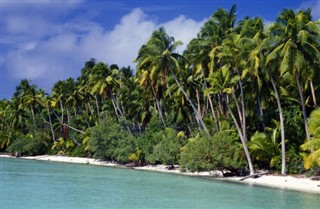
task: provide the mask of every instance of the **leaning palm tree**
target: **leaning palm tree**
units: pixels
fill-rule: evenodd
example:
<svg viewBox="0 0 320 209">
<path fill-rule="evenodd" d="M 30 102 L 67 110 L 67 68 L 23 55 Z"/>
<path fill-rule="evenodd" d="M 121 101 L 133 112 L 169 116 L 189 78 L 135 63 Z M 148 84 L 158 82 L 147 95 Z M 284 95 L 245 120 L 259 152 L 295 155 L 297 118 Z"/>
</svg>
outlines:
<svg viewBox="0 0 320 209">
<path fill-rule="evenodd" d="M 247 34 L 246 36 L 251 33 L 252 38 L 251 40 L 249 54 L 246 64 L 246 69 L 247 67 L 249 73 L 252 77 L 254 86 L 257 90 L 257 94 L 260 116 L 262 116 L 262 110 L 260 102 L 260 91 L 262 86 L 263 80 L 271 82 L 276 99 L 279 113 L 279 118 L 280 122 L 282 153 L 282 175 L 286 175 L 285 138 L 285 131 L 284 126 L 283 113 L 280 99 L 280 95 L 277 86 L 277 82 L 275 78 L 278 78 L 277 74 L 276 67 L 270 63 L 266 66 L 266 56 L 270 50 L 270 45 L 271 41 L 269 39 L 263 32 L 263 26 L 261 20 L 257 19 L 247 19 L 241 22 L 242 27 L 238 27 L 238 30 L 242 30 L 242 34 Z M 250 30 L 244 30 L 244 28 L 248 28 Z"/>
<path fill-rule="evenodd" d="M 179 88 L 183 93 L 193 110 L 197 120 L 206 133 L 206 134 L 210 136 L 209 130 L 207 128 L 200 114 L 197 110 L 194 104 L 180 83 L 175 72 L 179 72 L 181 70 L 180 61 L 185 58 L 181 55 L 175 52 L 177 46 L 181 45 L 183 43 L 180 41 L 175 41 L 173 37 L 169 36 L 166 32 L 164 28 L 160 28 L 152 33 L 151 37 L 145 45 L 143 45 L 139 52 L 137 59 L 136 59 L 138 71 L 145 70 L 151 71 L 151 74 L 157 74 L 162 76 L 163 82 L 163 87 L 166 88 L 167 84 L 167 76 L 168 72 L 170 72 Z"/>
<path fill-rule="evenodd" d="M 243 147 L 247 160 L 250 171 L 250 174 L 254 174 L 254 170 L 250 154 L 248 148 L 247 143 L 247 139 L 246 139 L 244 134 L 243 133 L 243 123 L 241 119 L 242 114 L 238 112 L 238 115 L 240 119 L 240 121 L 238 121 L 230 106 L 231 106 L 231 103 L 227 101 L 229 101 L 229 94 L 234 95 L 234 86 L 238 83 L 239 77 L 240 76 L 232 76 L 231 72 L 227 66 L 223 66 L 221 69 L 217 70 L 213 73 L 212 73 L 208 79 L 208 83 L 209 82 L 211 87 L 206 90 L 207 95 L 208 94 L 220 94 L 221 98 L 223 98 L 223 101 L 228 111 L 231 116 L 234 123 L 238 132 Z M 237 110 L 241 112 L 239 105 L 236 100 L 234 96 L 233 95 L 235 105 Z"/>
</svg>

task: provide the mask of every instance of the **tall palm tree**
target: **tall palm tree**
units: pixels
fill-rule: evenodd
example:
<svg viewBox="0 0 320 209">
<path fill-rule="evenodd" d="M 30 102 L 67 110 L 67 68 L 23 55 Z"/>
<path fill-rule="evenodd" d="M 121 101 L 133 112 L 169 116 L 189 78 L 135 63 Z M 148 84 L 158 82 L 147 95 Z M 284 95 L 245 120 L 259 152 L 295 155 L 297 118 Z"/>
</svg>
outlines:
<svg viewBox="0 0 320 209">
<path fill-rule="evenodd" d="M 304 97 L 302 87 L 303 80 L 301 80 L 302 72 L 307 69 L 308 66 L 313 66 L 315 61 L 320 59 L 319 45 L 320 41 L 320 30 L 317 24 L 312 21 L 311 10 L 301 10 L 295 13 L 295 12 L 289 9 L 284 9 L 278 17 L 275 24 L 271 28 L 271 35 L 274 39 L 274 46 L 273 50 L 268 57 L 268 62 L 277 58 L 280 57 L 280 70 L 282 75 L 289 73 L 296 79 L 296 83 L 300 97 L 300 99 L 304 122 L 305 126 L 306 138 L 310 140 L 310 135 L 308 130 L 307 115 Z"/>
<path fill-rule="evenodd" d="M 53 142 L 56 142 L 55 131 L 54 133 L 53 123 L 51 115 L 52 102 L 52 98 L 48 95 L 47 95 L 43 97 L 42 98 L 42 105 L 45 109 L 47 112 L 48 122 L 50 129 L 51 135 Z"/>
<path fill-rule="evenodd" d="M 14 94 L 14 97 L 19 100 L 20 104 L 23 105 L 30 110 L 34 127 L 34 131 L 36 131 L 35 112 L 34 110 L 39 103 L 40 99 L 36 93 L 36 85 L 32 85 L 29 83 L 31 82 L 24 78 L 16 88 L 16 90 Z"/>
<path fill-rule="evenodd" d="M 236 15 L 236 5 L 233 5 L 229 11 L 221 8 L 214 12 L 210 18 L 204 24 L 200 30 L 196 38 L 190 41 L 184 54 L 188 59 L 190 61 L 190 65 L 192 69 L 192 75 L 199 80 L 200 85 L 202 82 L 202 89 L 210 88 L 206 80 L 216 66 L 213 66 L 213 62 L 210 56 L 217 48 L 219 48 L 226 36 L 232 32 L 235 23 Z M 216 130 L 218 130 L 218 124 L 217 117 L 215 113 L 212 100 L 211 95 L 202 95 L 206 98 L 202 99 L 211 106 L 211 110 L 216 124 Z"/>
<path fill-rule="evenodd" d="M 204 131 L 210 136 L 209 130 L 207 128 L 200 114 L 197 110 L 194 104 L 190 98 L 181 85 L 176 75 L 177 71 L 181 70 L 180 61 L 182 59 L 184 59 L 183 56 L 175 52 L 176 47 L 183 43 L 179 41 L 176 42 L 173 37 L 169 36 L 166 32 L 164 28 L 160 28 L 152 33 L 151 37 L 147 43 L 140 49 L 136 62 L 138 63 L 138 70 L 146 69 L 151 71 L 151 73 L 161 74 L 163 79 L 163 87 L 167 88 L 166 87 L 167 83 L 167 77 L 168 71 L 170 72 L 180 89 L 183 93 L 193 110 L 196 117 Z"/>
<path fill-rule="evenodd" d="M 237 120 L 231 108 L 231 104 L 229 101 L 229 94 L 234 95 L 234 84 L 235 86 L 238 82 L 239 78 L 238 76 L 232 76 L 231 72 L 227 66 L 223 66 L 222 68 L 217 71 L 211 74 L 211 75 L 208 79 L 208 81 L 211 85 L 212 86 L 208 89 L 206 91 L 207 94 L 211 93 L 215 94 L 219 93 L 227 109 L 230 114 L 238 132 L 246 156 L 250 171 L 250 174 L 254 174 L 254 170 L 250 154 L 247 145 L 247 139 L 246 139 L 244 134 L 243 133 L 242 122 Z M 236 105 L 238 110 L 238 113 L 240 110 L 239 106 L 237 103 L 236 99 L 234 99 Z M 239 113 L 240 119 L 242 114 Z"/>
</svg>

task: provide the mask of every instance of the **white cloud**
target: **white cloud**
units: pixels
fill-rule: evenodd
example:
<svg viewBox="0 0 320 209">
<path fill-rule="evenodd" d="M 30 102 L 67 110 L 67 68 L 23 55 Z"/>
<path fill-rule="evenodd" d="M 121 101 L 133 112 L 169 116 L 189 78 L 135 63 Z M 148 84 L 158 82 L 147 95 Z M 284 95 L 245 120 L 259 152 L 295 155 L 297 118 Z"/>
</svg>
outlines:
<svg viewBox="0 0 320 209">
<path fill-rule="evenodd" d="M 180 16 L 168 22 L 163 24 L 164 27 L 169 35 L 174 37 L 176 41 L 179 40 L 183 42 L 183 44 L 178 50 L 181 54 L 191 39 L 195 38 L 200 30 L 201 26 L 203 26 L 205 19 L 199 22 L 196 21 L 192 19 L 190 19 L 182 15 L 180 15 Z"/>
<path fill-rule="evenodd" d="M 102 24 L 93 21 L 89 19 L 84 19 L 80 17 L 75 17 L 62 21 L 51 17 L 47 18 L 46 14 L 42 13 L 34 17 L 18 13 L 13 16 L 7 14 L 4 21 L 6 26 L 4 32 L 3 43 L 5 43 L 5 50 L 3 55 L 4 65 L 9 77 L 13 78 L 17 80 L 26 78 L 30 79 L 40 87 L 49 90 L 57 80 L 71 77 L 79 76 L 80 70 L 83 66 L 85 62 L 91 58 L 111 64 L 117 64 L 121 66 L 133 65 L 133 61 L 136 57 L 139 49 L 147 40 L 153 31 L 163 25 L 170 36 L 174 36 L 176 40 L 180 40 L 184 43 L 183 47 L 179 49 L 181 53 L 192 38 L 194 38 L 205 20 L 198 22 L 184 16 L 180 16 L 170 21 L 163 23 L 158 23 L 140 9 L 137 8 L 121 18 L 118 24 L 116 24 L 112 30 L 106 30 Z"/>
<path fill-rule="evenodd" d="M 300 9 L 305 9 L 309 8 L 312 9 L 312 15 L 314 20 L 316 20 L 320 19 L 320 1 L 318 0 L 314 1 L 305 1 L 300 5 Z"/>
<path fill-rule="evenodd" d="M 155 30 L 157 26 L 141 9 L 135 9 L 127 15 L 122 18 L 119 24 L 117 24 L 111 32 L 106 35 L 103 43 L 106 50 L 106 54 L 104 55 L 107 60 L 107 62 L 114 63 L 124 66 L 131 65 L 133 61 L 136 57 L 139 49 L 146 41 L 149 37 L 153 30 Z"/>
</svg>

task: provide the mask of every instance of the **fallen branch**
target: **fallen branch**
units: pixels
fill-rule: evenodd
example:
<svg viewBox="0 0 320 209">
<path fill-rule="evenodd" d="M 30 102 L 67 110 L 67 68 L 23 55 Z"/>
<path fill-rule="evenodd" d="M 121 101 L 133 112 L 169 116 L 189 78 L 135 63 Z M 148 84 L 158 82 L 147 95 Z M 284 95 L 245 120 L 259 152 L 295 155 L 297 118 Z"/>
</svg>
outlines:
<svg viewBox="0 0 320 209">
<path fill-rule="evenodd" d="M 316 181 L 320 181 L 320 176 L 314 176 L 310 177 L 310 179 Z"/>
<path fill-rule="evenodd" d="M 70 129 L 74 129 L 73 130 L 83 134 L 85 134 L 85 132 L 75 128 L 67 124 L 63 123 L 63 125 L 69 127 Z"/>
<path fill-rule="evenodd" d="M 269 172 L 264 172 L 262 173 L 258 173 L 250 175 L 240 179 L 239 181 L 242 181 L 249 178 L 258 178 L 262 176 L 263 175 L 267 175 L 268 173 Z"/>
<path fill-rule="evenodd" d="M 63 122 L 57 115 L 54 110 L 53 112 L 56 117 L 60 122 L 63 126 L 66 126 L 74 130 L 75 131 L 79 132 L 80 133 L 85 134 L 85 132 L 80 130 L 73 127 L 68 124 L 64 123 Z"/>
</svg>

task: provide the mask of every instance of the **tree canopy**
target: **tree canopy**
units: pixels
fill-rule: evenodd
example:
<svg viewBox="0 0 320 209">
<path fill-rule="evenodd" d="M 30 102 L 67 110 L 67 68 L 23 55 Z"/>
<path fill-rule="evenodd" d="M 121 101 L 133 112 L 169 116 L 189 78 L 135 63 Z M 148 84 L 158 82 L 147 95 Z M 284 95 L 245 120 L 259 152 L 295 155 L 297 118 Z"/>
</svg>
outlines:
<svg viewBox="0 0 320 209">
<path fill-rule="evenodd" d="M 176 48 L 183 43 L 169 35 L 163 27 L 155 30 L 141 47 L 135 60 L 137 69 L 99 62 L 92 58 L 85 63 L 78 78 L 72 78 L 56 81 L 50 94 L 45 92 L 30 81 L 25 79 L 17 86 L 11 100 L 0 100 L 0 152 L 18 152 L 25 155 L 52 154 L 62 154 L 74 156 L 87 156 L 137 165 L 162 163 L 171 165 L 180 164 L 183 170 L 197 171 L 217 169 L 228 169 L 236 173 L 246 170 L 252 174 L 258 169 L 269 169 L 282 174 L 304 172 L 308 170 L 314 171 L 320 167 L 319 147 L 319 111 L 317 107 L 320 90 L 319 82 L 320 58 L 320 20 L 312 20 L 311 10 L 294 11 L 290 9 L 284 9 L 271 25 L 265 25 L 262 19 L 257 17 L 249 17 L 236 21 L 236 5 L 229 10 L 220 9 L 214 12 L 201 28 L 196 37 L 188 43 L 183 53 L 177 53 Z"/>
</svg>

